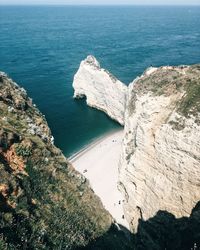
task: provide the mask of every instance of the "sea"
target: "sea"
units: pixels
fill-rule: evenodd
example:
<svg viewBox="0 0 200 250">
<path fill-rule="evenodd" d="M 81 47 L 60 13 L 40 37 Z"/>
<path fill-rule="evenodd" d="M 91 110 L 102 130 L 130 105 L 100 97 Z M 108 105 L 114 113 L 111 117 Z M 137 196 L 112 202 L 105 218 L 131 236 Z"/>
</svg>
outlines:
<svg viewBox="0 0 200 250">
<path fill-rule="evenodd" d="M 200 63 L 200 7 L 190 6 L 179 7 L 161 6 L 53 6 L 0 6 L 0 71 L 4 71 L 20 85 L 26 89 L 29 95 L 40 110 L 45 115 L 55 140 L 55 144 L 60 148 L 66 156 L 70 156 L 95 139 L 121 127 L 103 113 L 94 109 L 87 107 L 84 100 L 74 100 L 72 84 L 74 75 L 78 69 L 80 63 L 87 55 L 92 54 L 98 59 L 102 66 L 108 70 L 123 82 L 128 85 L 133 79 L 142 74 L 145 69 L 150 66 L 193 64 Z"/>
</svg>

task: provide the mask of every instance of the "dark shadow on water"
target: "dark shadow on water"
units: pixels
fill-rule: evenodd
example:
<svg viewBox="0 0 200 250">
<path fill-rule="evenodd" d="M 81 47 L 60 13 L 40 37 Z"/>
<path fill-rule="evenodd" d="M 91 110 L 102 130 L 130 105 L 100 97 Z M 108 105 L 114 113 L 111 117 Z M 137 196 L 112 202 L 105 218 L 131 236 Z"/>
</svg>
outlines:
<svg viewBox="0 0 200 250">
<path fill-rule="evenodd" d="M 158 211 L 156 215 L 146 221 L 142 220 L 139 220 L 138 230 L 136 234 L 132 234 L 127 230 L 124 235 L 124 230 L 118 231 L 116 227 L 112 226 L 108 232 L 94 242 L 93 242 L 84 249 L 91 250 L 129 250 L 127 249 L 142 250 L 200 250 L 200 200 L 193 209 L 191 213 L 190 217 L 175 218 L 174 215 L 166 211 Z"/>
</svg>

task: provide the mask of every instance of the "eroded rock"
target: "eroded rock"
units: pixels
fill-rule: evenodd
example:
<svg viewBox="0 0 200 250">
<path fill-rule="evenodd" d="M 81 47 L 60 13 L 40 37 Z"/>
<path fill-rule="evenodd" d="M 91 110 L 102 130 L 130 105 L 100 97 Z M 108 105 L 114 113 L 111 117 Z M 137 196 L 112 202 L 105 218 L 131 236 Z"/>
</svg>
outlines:
<svg viewBox="0 0 200 250">
<path fill-rule="evenodd" d="M 100 65 L 96 58 L 92 56 L 88 56 L 85 60 L 82 61 L 78 70 L 74 77 L 73 85 L 74 91 L 74 97 L 79 98 L 86 97 L 86 101 L 89 106 L 96 108 L 104 112 L 111 118 L 115 120 L 122 125 L 124 124 L 124 116 L 126 100 L 127 86 L 114 77 L 111 73 L 104 69 L 100 67 Z"/>
</svg>

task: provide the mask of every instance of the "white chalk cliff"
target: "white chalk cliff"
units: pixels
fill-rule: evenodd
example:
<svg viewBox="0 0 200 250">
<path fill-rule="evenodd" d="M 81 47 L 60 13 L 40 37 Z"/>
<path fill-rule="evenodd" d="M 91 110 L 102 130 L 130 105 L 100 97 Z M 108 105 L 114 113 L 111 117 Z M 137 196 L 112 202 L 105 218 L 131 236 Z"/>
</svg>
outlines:
<svg viewBox="0 0 200 250">
<path fill-rule="evenodd" d="M 137 231 L 138 219 L 147 220 L 154 216 L 160 210 L 164 210 L 170 212 L 178 218 L 184 216 L 189 216 L 194 206 L 200 199 L 200 65 L 173 67 L 149 68 L 146 72 L 131 83 L 127 89 L 127 98 L 125 93 L 126 87 L 117 81 L 113 82 L 106 71 L 101 69 L 98 63 L 92 56 L 82 62 L 78 73 L 76 74 L 74 83 L 75 93 L 75 97 L 85 95 L 88 103 L 92 106 L 105 111 L 109 115 L 123 124 L 124 120 L 124 137 L 120 162 L 119 165 L 119 187 L 125 198 L 124 208 L 126 220 L 128 220 L 133 231 Z M 127 99 L 125 111 L 125 117 L 123 113 L 125 99 Z M 115 82 L 118 87 L 116 93 L 114 87 Z M 114 110 L 115 103 L 119 104 Z M 120 95 L 120 88 L 122 92 Z"/>
<path fill-rule="evenodd" d="M 94 56 L 89 56 L 84 60 L 82 61 L 78 70 L 74 77 L 73 85 L 74 91 L 74 97 L 79 98 L 86 97 L 86 101 L 89 106 L 93 107 L 105 112 L 108 116 L 120 123 L 122 126 L 124 123 L 124 117 L 126 100 L 127 86 L 118 80 L 110 73 L 104 69 L 101 68 L 99 63 Z"/>
<path fill-rule="evenodd" d="M 125 134 L 124 138 L 120 164 L 120 187 L 126 199 L 125 208 L 124 206 L 126 216 L 134 231 L 137 231 L 138 219 L 147 220 L 155 215 L 160 210 L 168 211 L 178 218 L 190 215 L 193 208 L 200 199 L 200 128 L 198 120 L 199 113 L 189 115 L 190 111 L 194 111 L 196 103 L 188 112 L 188 117 L 185 117 L 182 113 L 187 106 L 187 102 L 190 98 L 185 90 L 188 83 L 187 79 L 194 79 L 195 84 L 200 84 L 200 70 L 191 69 L 190 67 L 163 67 L 148 72 L 140 78 L 129 85 L 127 105 L 125 120 Z"/>
</svg>

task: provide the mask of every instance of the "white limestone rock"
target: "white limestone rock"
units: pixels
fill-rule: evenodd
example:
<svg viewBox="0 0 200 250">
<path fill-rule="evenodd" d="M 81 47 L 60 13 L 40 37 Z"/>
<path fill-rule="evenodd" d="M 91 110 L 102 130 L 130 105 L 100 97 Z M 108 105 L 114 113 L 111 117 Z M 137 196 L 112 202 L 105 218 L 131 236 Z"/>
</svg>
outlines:
<svg viewBox="0 0 200 250">
<path fill-rule="evenodd" d="M 120 178 L 119 186 L 126 199 L 124 207 L 126 219 L 130 222 L 130 225 L 134 231 L 137 231 L 138 219 L 147 220 L 152 217 L 160 210 L 165 210 L 175 215 L 176 217 L 189 216 L 193 207 L 200 199 L 200 127 L 199 123 L 195 122 L 196 117 L 191 116 L 185 117 L 178 111 L 177 107 L 185 94 L 184 88 L 176 87 L 174 83 L 179 79 L 181 85 L 184 81 L 184 77 L 191 78 L 186 67 L 181 68 L 164 67 L 145 74 L 129 86 L 127 100 L 127 106 L 125 118 L 125 134 L 123 142 L 123 147 L 119 166 Z M 152 86 L 146 84 L 149 79 Z M 159 85 L 155 88 L 154 84 Z M 164 84 L 164 87 L 158 84 Z"/>
<path fill-rule="evenodd" d="M 74 98 L 79 98 L 86 97 L 86 101 L 89 106 L 93 107 L 105 112 L 109 117 L 115 120 L 122 125 L 124 124 L 124 117 L 126 100 L 127 86 L 118 80 L 110 73 L 104 69 L 101 68 L 99 63 L 96 58 L 90 55 L 86 59 L 82 61 L 78 70 L 74 77 L 73 85 L 74 91 Z"/>
<path fill-rule="evenodd" d="M 106 70 L 100 68 L 99 64 L 94 57 L 89 56 L 81 65 L 74 79 L 73 85 L 75 90 L 74 96 L 79 97 L 86 96 L 88 105 L 92 106 L 104 111 L 112 118 L 125 125 L 124 130 L 124 137 L 121 156 L 119 166 L 119 187 L 125 198 L 124 206 L 125 216 L 128 221 L 133 231 L 137 231 L 138 221 L 140 219 L 147 220 L 155 215 L 160 210 L 164 210 L 176 216 L 177 218 L 190 215 L 193 208 L 200 199 L 200 101 L 197 94 L 199 90 L 198 85 L 200 81 L 200 66 L 181 66 L 177 67 L 169 66 L 158 68 L 149 67 L 142 76 L 137 78 L 130 84 L 128 88 L 114 78 L 114 80 Z M 190 99 L 185 99 L 189 93 Z M 192 89 L 194 82 L 197 86 Z"/>
</svg>

